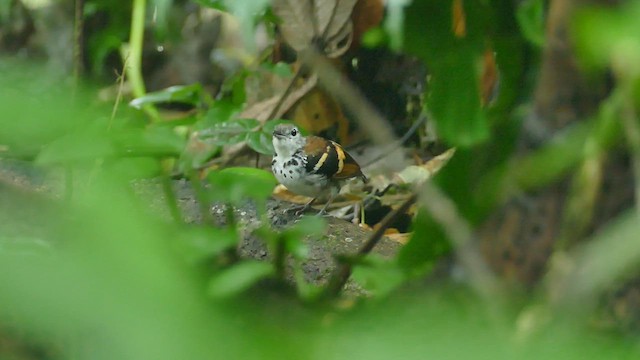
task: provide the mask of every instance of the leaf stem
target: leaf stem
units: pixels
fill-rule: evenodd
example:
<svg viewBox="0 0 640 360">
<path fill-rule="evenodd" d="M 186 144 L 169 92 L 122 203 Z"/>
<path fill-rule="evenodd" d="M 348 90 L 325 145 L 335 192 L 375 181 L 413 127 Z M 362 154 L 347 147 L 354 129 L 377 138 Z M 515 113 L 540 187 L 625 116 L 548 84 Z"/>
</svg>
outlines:
<svg viewBox="0 0 640 360">
<path fill-rule="evenodd" d="M 142 58 L 144 38 L 145 20 L 146 4 L 146 0 L 133 0 L 132 18 L 129 43 L 123 55 L 124 62 L 130 64 L 127 68 L 127 74 L 132 86 L 133 95 L 137 98 L 145 95 L 146 91 L 142 74 Z M 153 121 L 157 121 L 160 117 L 157 111 L 151 104 L 145 104 L 142 108 Z"/>
</svg>

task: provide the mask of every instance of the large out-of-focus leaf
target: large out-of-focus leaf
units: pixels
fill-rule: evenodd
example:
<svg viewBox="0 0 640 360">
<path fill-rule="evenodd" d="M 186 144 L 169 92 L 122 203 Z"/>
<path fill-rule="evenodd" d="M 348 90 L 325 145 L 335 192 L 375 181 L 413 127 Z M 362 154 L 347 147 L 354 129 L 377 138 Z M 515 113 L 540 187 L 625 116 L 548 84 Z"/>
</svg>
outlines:
<svg viewBox="0 0 640 360">
<path fill-rule="evenodd" d="M 467 19 L 469 23 L 465 36 L 456 36 L 452 30 L 452 7 L 450 1 L 438 0 L 427 2 L 414 2 L 407 8 L 405 26 L 405 49 L 409 52 L 417 55 L 427 63 L 431 76 L 427 101 L 440 137 L 450 145 L 465 147 L 472 146 L 488 139 L 489 127 L 481 103 L 480 88 L 478 79 L 479 75 L 476 64 L 484 51 L 485 42 L 481 26 L 474 26 L 475 18 L 468 14 Z"/>
<path fill-rule="evenodd" d="M 234 246 L 238 242 L 238 237 L 234 228 L 217 228 L 208 226 L 199 227 L 183 228 L 178 235 L 176 246 L 181 253 L 190 264 L 198 264 L 210 259 L 220 254 L 225 250 Z"/>
<path fill-rule="evenodd" d="M 263 203 L 270 195 L 277 182 L 270 171 L 254 168 L 239 167 L 237 168 L 227 168 L 222 170 L 209 173 L 206 179 L 212 187 L 210 193 L 212 200 L 230 202 L 233 204 L 242 204 L 249 199 Z"/>
<path fill-rule="evenodd" d="M 414 224 L 413 234 L 410 241 L 401 250 L 398 257 L 398 264 L 408 275 L 420 274 L 431 267 L 437 259 L 451 250 L 451 246 L 440 224 L 435 221 L 427 212 L 420 211 L 416 217 Z"/>
<path fill-rule="evenodd" d="M 317 217 L 304 217 L 294 225 L 284 231 L 282 235 L 285 240 L 285 245 L 287 252 L 300 259 L 305 259 L 308 255 L 308 248 L 303 241 L 304 238 L 308 236 L 323 234 L 326 226 L 324 219 Z"/>
<path fill-rule="evenodd" d="M 163 156 L 167 155 L 176 156 L 182 152 L 186 144 L 186 140 L 175 132 L 172 128 L 161 126 L 150 126 L 143 129 L 130 129 L 123 131 L 115 132 L 112 136 L 120 153 L 124 155 L 134 156 L 139 155 L 148 155 Z"/>
<path fill-rule="evenodd" d="M 44 165 L 56 165 L 67 164 L 77 162 L 92 161 L 98 158 L 112 157 L 118 154 L 116 148 L 109 139 L 103 134 L 90 131 L 83 131 L 64 136 L 54 141 L 43 149 L 36 159 L 36 163 Z"/>
<path fill-rule="evenodd" d="M 527 40 L 540 47 L 544 46 L 545 38 L 545 28 L 544 24 L 545 6 L 545 1 L 541 0 L 527 0 L 520 3 L 516 13 L 517 19 L 522 33 Z"/>
<path fill-rule="evenodd" d="M 244 261 L 213 276 L 209 282 L 208 293 L 215 298 L 226 298 L 237 295 L 259 281 L 273 274 L 273 268 L 270 263 L 255 261 Z"/>
<path fill-rule="evenodd" d="M 406 275 L 403 269 L 399 268 L 396 263 L 391 262 L 372 255 L 369 255 L 363 263 L 355 266 L 353 273 L 353 277 L 356 282 L 372 293 L 375 297 L 384 297 L 400 286 L 406 279 Z"/>
<path fill-rule="evenodd" d="M 581 60 L 592 66 L 605 67 L 612 61 L 616 62 L 616 65 L 625 68 L 620 70 L 631 70 L 638 74 L 638 63 L 640 63 L 640 17 L 640 2 L 632 1 L 621 4 L 617 9 L 600 8 L 596 7 L 583 9 L 576 14 L 574 25 L 574 33 L 576 40 L 576 48 Z"/>
</svg>

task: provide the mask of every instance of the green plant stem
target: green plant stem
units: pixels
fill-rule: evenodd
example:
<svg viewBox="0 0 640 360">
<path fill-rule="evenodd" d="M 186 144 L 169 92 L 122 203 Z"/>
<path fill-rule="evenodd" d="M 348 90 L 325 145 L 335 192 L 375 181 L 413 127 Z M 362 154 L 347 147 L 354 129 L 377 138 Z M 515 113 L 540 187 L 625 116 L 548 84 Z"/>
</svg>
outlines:
<svg viewBox="0 0 640 360">
<path fill-rule="evenodd" d="M 166 174 L 161 177 L 162 187 L 166 202 L 170 213 L 173 219 L 179 224 L 182 220 L 181 213 L 177 203 L 177 199 L 175 195 L 174 188 L 173 190 L 171 179 L 169 175 Z"/>
<path fill-rule="evenodd" d="M 145 95 L 146 91 L 142 74 L 142 58 L 144 38 L 145 20 L 146 4 L 146 0 L 134 0 L 133 4 L 130 37 L 127 52 L 125 50 L 123 62 L 130 64 L 127 68 L 127 74 L 132 86 L 133 95 L 137 98 Z M 157 111 L 151 104 L 145 104 L 142 108 L 153 121 L 158 120 L 159 116 Z"/>
<path fill-rule="evenodd" d="M 191 183 L 198 204 L 202 219 L 202 224 L 208 224 L 213 225 L 214 223 L 212 215 L 209 208 L 209 202 L 205 193 L 201 179 L 200 179 L 197 171 L 191 171 L 189 175 L 189 179 Z"/>
<path fill-rule="evenodd" d="M 74 80 L 77 84 L 79 80 L 82 73 L 83 67 L 83 45 L 82 47 L 83 39 L 83 20 L 84 4 L 84 0 L 75 0 L 74 30 L 74 48 L 73 53 L 74 69 Z"/>
</svg>

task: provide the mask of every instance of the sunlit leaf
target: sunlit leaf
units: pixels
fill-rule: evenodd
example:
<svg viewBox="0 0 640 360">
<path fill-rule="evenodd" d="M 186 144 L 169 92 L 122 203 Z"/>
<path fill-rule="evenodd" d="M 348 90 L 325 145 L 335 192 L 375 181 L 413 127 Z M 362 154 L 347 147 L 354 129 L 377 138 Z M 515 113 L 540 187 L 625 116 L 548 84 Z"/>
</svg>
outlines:
<svg viewBox="0 0 640 360">
<path fill-rule="evenodd" d="M 194 106 L 194 107 L 199 105 L 201 101 L 203 93 L 202 86 L 198 83 L 194 83 L 196 84 L 173 86 L 160 91 L 149 93 L 141 97 L 135 99 L 130 102 L 130 106 L 140 109 L 147 104 L 170 103 L 182 103 Z"/>
</svg>

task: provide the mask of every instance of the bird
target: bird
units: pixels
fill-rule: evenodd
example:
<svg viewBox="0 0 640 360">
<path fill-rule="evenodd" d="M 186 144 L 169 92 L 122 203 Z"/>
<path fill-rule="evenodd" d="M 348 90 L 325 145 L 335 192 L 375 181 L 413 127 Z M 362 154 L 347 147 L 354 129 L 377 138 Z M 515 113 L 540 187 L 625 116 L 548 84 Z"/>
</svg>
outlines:
<svg viewBox="0 0 640 360">
<path fill-rule="evenodd" d="M 363 173 L 360 166 L 352 156 L 338 143 L 318 136 L 303 136 L 295 125 L 289 124 L 278 124 L 273 131 L 272 141 L 275 152 L 271 164 L 272 171 L 277 180 L 289 190 L 294 193 L 313 198 L 301 209 L 301 213 L 305 211 L 320 197 L 328 195 L 329 199 L 317 215 L 323 214 L 339 192 L 343 182 L 348 179 L 359 178 L 366 184 L 369 180 Z"/>
</svg>

